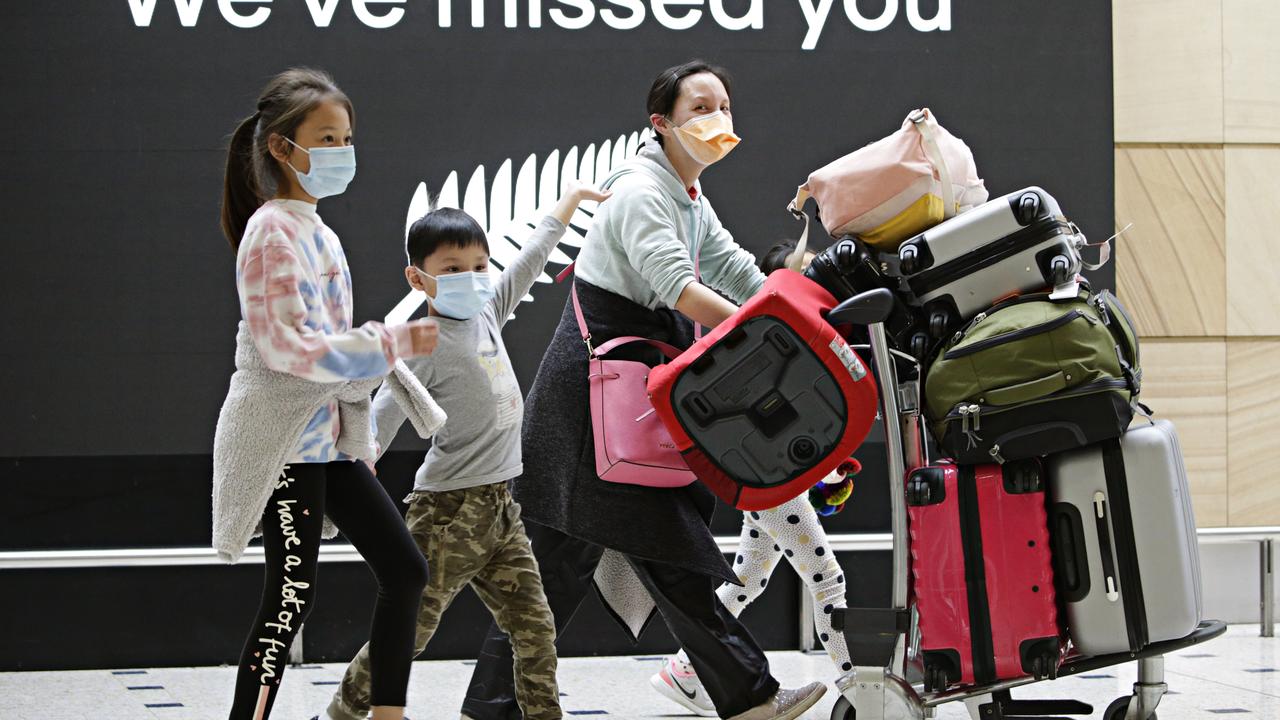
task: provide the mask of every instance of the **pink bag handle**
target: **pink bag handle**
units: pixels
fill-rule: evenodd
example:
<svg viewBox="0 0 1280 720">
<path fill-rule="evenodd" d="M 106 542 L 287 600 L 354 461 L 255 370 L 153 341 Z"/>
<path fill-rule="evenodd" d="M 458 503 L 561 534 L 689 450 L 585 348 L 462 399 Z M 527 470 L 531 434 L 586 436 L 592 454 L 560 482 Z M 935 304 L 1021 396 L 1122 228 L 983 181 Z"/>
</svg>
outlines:
<svg viewBox="0 0 1280 720">
<path fill-rule="evenodd" d="M 576 280 L 571 286 L 571 295 L 576 319 L 582 338 L 588 349 L 590 358 L 597 358 L 620 346 L 636 342 L 643 342 L 661 351 L 669 359 L 674 360 L 683 352 L 668 343 L 638 336 L 622 336 L 609 340 L 596 349 L 591 343 L 591 335 L 587 326 L 576 289 Z M 566 266 L 556 277 L 556 283 L 563 282 L 573 271 L 577 261 Z M 694 258 L 695 277 L 700 281 L 700 247 L 698 256 Z M 702 335 L 702 326 L 694 322 L 695 340 L 700 339 Z"/>
<path fill-rule="evenodd" d="M 576 319 L 584 342 L 587 346 L 590 357 L 594 359 L 606 354 L 616 348 L 630 343 L 643 342 L 661 351 L 669 359 L 673 360 L 679 356 L 682 351 L 667 343 L 637 336 L 622 336 L 607 341 L 598 348 L 593 347 L 591 343 L 591 335 L 587 327 L 578 296 L 575 282 L 571 287 L 571 293 Z"/>
</svg>

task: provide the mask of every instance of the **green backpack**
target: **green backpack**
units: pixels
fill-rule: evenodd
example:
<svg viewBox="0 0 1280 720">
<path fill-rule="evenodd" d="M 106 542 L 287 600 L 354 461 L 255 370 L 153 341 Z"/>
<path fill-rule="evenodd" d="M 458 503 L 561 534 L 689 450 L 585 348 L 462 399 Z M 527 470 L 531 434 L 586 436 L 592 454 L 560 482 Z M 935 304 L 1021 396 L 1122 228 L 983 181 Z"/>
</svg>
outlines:
<svg viewBox="0 0 1280 720">
<path fill-rule="evenodd" d="M 1050 454 L 1120 436 L 1131 422 L 1141 383 L 1139 343 L 1131 321 L 1116 297 L 1106 290 L 1095 295 L 1083 290 L 1076 298 L 1052 301 L 1046 293 L 1027 295 L 1002 302 L 976 317 L 944 344 L 928 368 L 925 383 L 926 415 L 944 453 L 960 463 L 1004 462 Z"/>
</svg>

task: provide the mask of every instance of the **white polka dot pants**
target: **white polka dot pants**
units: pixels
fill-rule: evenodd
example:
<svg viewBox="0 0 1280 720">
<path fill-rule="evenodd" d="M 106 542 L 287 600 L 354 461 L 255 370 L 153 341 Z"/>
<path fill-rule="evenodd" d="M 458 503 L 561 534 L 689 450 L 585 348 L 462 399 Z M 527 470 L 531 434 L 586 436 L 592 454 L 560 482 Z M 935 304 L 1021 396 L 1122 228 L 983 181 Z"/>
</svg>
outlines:
<svg viewBox="0 0 1280 720">
<path fill-rule="evenodd" d="M 736 616 L 764 590 L 773 571 L 784 556 L 807 586 L 815 605 L 815 627 L 826 650 L 834 663 L 843 672 L 852 668 L 843 632 L 834 631 L 831 626 L 831 611 L 835 608 L 846 608 L 845 579 L 816 513 L 808 502 L 807 493 L 774 509 L 745 513 L 739 551 L 732 565 L 744 587 L 726 583 L 716 592 L 727 609 Z"/>
</svg>

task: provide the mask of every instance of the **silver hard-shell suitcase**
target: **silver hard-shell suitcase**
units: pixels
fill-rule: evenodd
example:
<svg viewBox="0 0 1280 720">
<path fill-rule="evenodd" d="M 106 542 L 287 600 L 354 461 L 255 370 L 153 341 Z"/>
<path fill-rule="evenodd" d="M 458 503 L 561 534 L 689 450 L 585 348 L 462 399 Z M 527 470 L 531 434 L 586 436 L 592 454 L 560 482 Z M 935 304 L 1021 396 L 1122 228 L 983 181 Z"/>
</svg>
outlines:
<svg viewBox="0 0 1280 720">
<path fill-rule="evenodd" d="M 1122 438 L 1049 457 L 1046 462 L 1051 500 L 1050 517 L 1057 590 L 1066 605 L 1069 637 L 1080 652 L 1091 655 L 1136 651 L 1154 642 L 1182 638 L 1195 630 L 1202 617 L 1201 574 L 1195 522 L 1180 445 L 1172 423 L 1164 420 L 1133 425 Z"/>
<path fill-rule="evenodd" d="M 1040 187 L 1029 187 L 992 200 L 956 216 L 905 241 L 898 251 L 898 267 L 916 304 L 924 308 L 931 335 L 937 340 L 998 300 L 1013 294 L 1071 285 L 1082 268 L 1080 249 L 1085 239 L 1064 216 L 1056 200 Z"/>
</svg>

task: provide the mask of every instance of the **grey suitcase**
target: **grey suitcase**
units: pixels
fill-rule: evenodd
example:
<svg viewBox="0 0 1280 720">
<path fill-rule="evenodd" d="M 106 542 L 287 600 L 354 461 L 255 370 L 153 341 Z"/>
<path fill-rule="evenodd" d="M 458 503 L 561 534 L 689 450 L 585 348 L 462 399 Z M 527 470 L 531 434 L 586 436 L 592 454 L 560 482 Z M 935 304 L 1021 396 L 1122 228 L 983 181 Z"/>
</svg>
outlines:
<svg viewBox="0 0 1280 720">
<path fill-rule="evenodd" d="M 1065 218 L 1056 200 L 1040 187 L 1029 187 L 990 201 L 958 215 L 905 241 L 898 251 L 898 267 L 916 305 L 923 307 L 930 333 L 936 341 L 1003 297 L 1053 287 L 1069 287 L 1083 267 L 1079 249 L 1085 241 L 1076 228 Z"/>
<path fill-rule="evenodd" d="M 1194 517 L 1180 445 L 1172 423 L 1164 420 L 1136 425 L 1118 439 L 1052 456 L 1046 462 L 1051 500 L 1050 519 L 1057 591 L 1065 604 L 1069 636 L 1079 651 L 1090 656 L 1136 651 L 1152 643 L 1185 637 L 1197 627 L 1202 617 L 1201 575 Z"/>
</svg>

